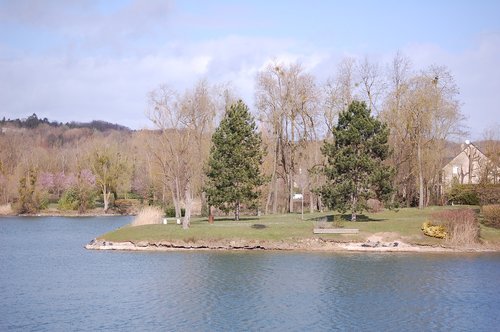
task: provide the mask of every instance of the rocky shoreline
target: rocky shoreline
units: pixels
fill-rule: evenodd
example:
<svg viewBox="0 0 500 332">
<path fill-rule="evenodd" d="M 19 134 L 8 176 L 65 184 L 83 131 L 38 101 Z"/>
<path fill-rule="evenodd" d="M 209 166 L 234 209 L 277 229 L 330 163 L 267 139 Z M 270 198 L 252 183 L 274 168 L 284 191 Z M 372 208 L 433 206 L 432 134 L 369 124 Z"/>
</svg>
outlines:
<svg viewBox="0 0 500 332">
<path fill-rule="evenodd" d="M 452 248 L 440 246 L 427 246 L 408 244 L 400 241 L 386 242 L 368 240 L 365 242 L 338 242 L 317 238 L 298 240 L 294 242 L 275 241 L 277 242 L 250 240 L 222 240 L 214 241 L 200 240 L 195 242 L 173 241 L 159 241 L 155 242 L 143 241 L 114 242 L 100 239 L 94 239 L 84 247 L 89 250 L 113 250 L 136 251 L 168 251 L 191 250 L 219 250 L 223 251 L 236 250 L 258 250 L 281 251 L 305 251 L 328 252 L 420 252 L 428 253 L 435 252 L 493 252 L 497 250 L 482 247 L 472 248 Z"/>
</svg>

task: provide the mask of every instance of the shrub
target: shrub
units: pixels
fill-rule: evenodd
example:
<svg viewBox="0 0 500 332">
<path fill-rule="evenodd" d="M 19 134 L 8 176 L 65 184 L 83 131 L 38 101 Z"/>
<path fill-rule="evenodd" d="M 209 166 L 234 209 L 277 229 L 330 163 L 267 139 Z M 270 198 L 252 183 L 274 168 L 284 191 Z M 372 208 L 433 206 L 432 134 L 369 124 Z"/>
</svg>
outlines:
<svg viewBox="0 0 500 332">
<path fill-rule="evenodd" d="M 440 238 L 445 238 L 447 235 L 445 227 L 442 225 L 437 225 L 433 224 L 429 221 L 427 221 L 423 223 L 422 228 L 421 228 L 424 234 L 431 237 Z"/>
<path fill-rule="evenodd" d="M 37 180 L 37 170 L 33 168 L 29 168 L 21 177 L 19 181 L 18 194 L 19 194 L 17 203 L 15 205 L 15 209 L 18 214 L 32 214 L 37 212 L 44 207 L 41 199 L 40 194 L 37 190 L 36 186 Z"/>
<path fill-rule="evenodd" d="M 77 210 L 81 213 L 85 212 L 86 210 L 94 208 L 95 204 L 95 200 L 96 192 L 89 188 L 84 186 L 80 187 L 74 186 L 66 190 L 59 201 L 58 204 L 59 209 L 64 210 Z"/>
<path fill-rule="evenodd" d="M 479 241 L 479 235 L 480 229 L 478 220 L 475 212 L 471 209 L 459 209 L 455 210 L 446 210 L 433 214 L 433 220 L 440 221 L 445 228 L 447 234 L 446 238 L 447 242 L 453 245 L 466 246 L 477 244 Z"/>
<path fill-rule="evenodd" d="M 486 205 L 482 207 L 483 220 L 483 224 L 487 226 L 496 228 L 500 228 L 500 204 L 495 204 L 493 205 Z"/>
<path fill-rule="evenodd" d="M 480 201 L 477 191 L 477 185 L 469 184 L 454 184 L 451 189 L 447 196 L 448 201 L 455 204 L 466 205 L 479 205 Z"/>
<path fill-rule="evenodd" d="M 176 217 L 175 210 L 175 208 L 173 207 L 166 207 L 165 210 L 165 216 L 168 217 L 172 217 L 170 218 Z M 185 209 L 183 208 L 181 208 L 181 216 L 184 216 L 185 214 Z"/>
<path fill-rule="evenodd" d="M 0 215 L 9 215 L 13 213 L 12 207 L 9 203 L 4 205 L 0 205 Z"/>
<path fill-rule="evenodd" d="M 118 213 L 123 214 L 137 214 L 139 210 L 140 206 L 140 201 L 137 199 L 119 199 L 115 200 L 113 209 Z"/>
<path fill-rule="evenodd" d="M 71 189 L 66 190 L 61 197 L 58 203 L 58 206 L 60 210 L 77 210 L 78 208 L 79 202 L 78 195 L 77 191 L 73 188 L 69 188 Z"/>
<path fill-rule="evenodd" d="M 384 204 L 380 201 L 377 199 L 368 199 L 366 203 L 367 210 L 372 213 L 377 213 L 383 211 L 384 207 Z"/>
<path fill-rule="evenodd" d="M 481 205 L 499 204 L 500 202 L 500 185 L 496 184 L 487 184 L 485 185 L 479 185 L 477 189 L 477 193 Z"/>
<path fill-rule="evenodd" d="M 132 222 L 131 225 L 134 226 L 153 224 L 158 224 L 162 223 L 163 213 L 161 208 L 156 206 L 148 206 L 143 208 Z"/>
</svg>

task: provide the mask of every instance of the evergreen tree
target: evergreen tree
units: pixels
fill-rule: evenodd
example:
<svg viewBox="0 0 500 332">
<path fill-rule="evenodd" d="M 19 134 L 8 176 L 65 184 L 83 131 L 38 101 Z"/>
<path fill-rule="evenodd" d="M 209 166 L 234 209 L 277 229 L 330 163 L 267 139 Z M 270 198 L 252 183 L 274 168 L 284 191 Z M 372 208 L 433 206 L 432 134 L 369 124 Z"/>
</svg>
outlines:
<svg viewBox="0 0 500 332">
<path fill-rule="evenodd" d="M 350 209 L 352 215 L 351 220 L 356 222 L 356 214 L 364 210 L 367 199 L 373 197 L 387 201 L 392 191 L 391 182 L 393 171 L 390 167 L 383 165 L 384 160 L 389 156 L 388 136 L 389 132 L 385 124 L 370 115 L 370 111 L 364 102 L 354 101 L 349 105 L 348 110 L 340 113 L 337 126 L 332 129 L 333 142 L 325 142 L 321 151 L 328 160 L 324 170 L 328 182 L 319 189 L 324 201 L 329 208 L 339 210 L 343 213 Z"/>
<path fill-rule="evenodd" d="M 39 194 L 36 189 L 37 179 L 37 170 L 31 166 L 20 178 L 18 191 L 19 197 L 16 207 L 17 213 L 22 214 L 29 214 L 38 212 L 43 206 Z"/>
<path fill-rule="evenodd" d="M 205 189 L 209 206 L 217 207 L 226 213 L 233 210 L 235 214 L 235 220 L 239 220 L 240 214 L 240 206 L 244 204 L 249 207 L 255 206 L 260 195 L 258 188 L 264 183 L 264 178 L 260 172 L 263 156 L 262 141 L 261 136 L 257 132 L 256 124 L 246 105 L 240 100 L 228 108 L 219 126 L 212 137 L 212 146 L 209 158 L 207 175 L 208 179 Z"/>
</svg>

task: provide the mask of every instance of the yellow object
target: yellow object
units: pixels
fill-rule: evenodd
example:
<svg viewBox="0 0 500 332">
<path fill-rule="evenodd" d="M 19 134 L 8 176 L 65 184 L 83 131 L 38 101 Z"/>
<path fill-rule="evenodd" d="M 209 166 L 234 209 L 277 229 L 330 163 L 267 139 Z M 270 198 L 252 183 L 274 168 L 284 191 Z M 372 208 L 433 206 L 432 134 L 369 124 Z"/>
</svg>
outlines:
<svg viewBox="0 0 500 332">
<path fill-rule="evenodd" d="M 442 238 L 440 239 L 446 238 L 447 234 L 446 229 L 444 226 L 440 225 L 434 225 L 429 221 L 427 221 L 423 223 L 422 228 L 421 228 L 424 234 L 428 236 L 438 238 Z"/>
</svg>

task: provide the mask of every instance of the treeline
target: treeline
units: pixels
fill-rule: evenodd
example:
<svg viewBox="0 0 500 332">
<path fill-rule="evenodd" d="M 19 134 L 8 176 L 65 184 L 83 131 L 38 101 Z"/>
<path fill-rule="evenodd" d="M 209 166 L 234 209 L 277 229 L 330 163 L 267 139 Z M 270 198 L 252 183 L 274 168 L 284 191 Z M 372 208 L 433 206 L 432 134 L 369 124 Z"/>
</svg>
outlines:
<svg viewBox="0 0 500 332">
<path fill-rule="evenodd" d="M 128 127 L 122 125 L 110 123 L 105 121 L 98 120 L 94 120 L 90 122 L 77 122 L 73 121 L 65 123 L 54 121 L 49 121 L 49 119 L 45 117 L 40 119 L 34 112 L 33 114 L 24 119 L 6 119 L 4 116 L 0 122 L 0 127 L 4 126 L 8 128 L 20 128 L 33 129 L 38 127 L 41 125 L 46 125 L 52 127 L 66 127 L 71 129 L 78 128 L 86 128 L 101 131 L 111 130 L 126 131 L 131 131 Z"/>
<path fill-rule="evenodd" d="M 339 117 L 355 101 L 363 101 L 371 111 L 371 115 L 387 127 L 390 154 L 382 163 L 394 170 L 390 185 L 393 190 L 387 199 L 389 204 L 403 206 L 423 206 L 442 203 L 440 172 L 445 160 L 460 152 L 460 144 L 450 142 L 464 139 L 466 133 L 458 99 L 459 91 L 448 68 L 435 66 L 419 70 L 413 69 L 409 59 L 399 54 L 389 63 L 383 64 L 348 58 L 342 60 L 326 82 L 319 82 L 298 63 L 271 63 L 257 74 L 255 81 L 255 106 L 249 108 L 255 118 L 264 150 L 261 172 L 266 180 L 259 188 L 260 194 L 251 211 L 269 214 L 298 211 L 297 193 L 302 195 L 306 209 L 312 211 L 324 209 L 320 189 L 328 180 L 323 171 L 328 159 L 321 151 L 325 141 L 335 143 Z M 29 130 L 2 130 L 0 137 L 0 203 L 13 203 L 20 210 L 41 209 L 49 202 L 58 203 L 60 207 L 84 211 L 100 200 L 106 209 L 113 208 L 115 198 L 135 197 L 147 204 L 160 204 L 180 216 L 187 205 L 192 207 L 193 213 L 208 214 L 207 183 L 207 169 L 213 135 L 227 109 L 240 99 L 228 84 L 217 85 L 201 80 L 182 93 L 163 84 L 150 93 L 147 99 L 147 115 L 153 127 L 149 130 L 130 131 L 123 127 L 97 122 L 92 126 L 53 125 L 34 116 L 30 123 L 38 123 Z M 499 162 L 498 144 L 492 144 L 484 151 L 498 167 Z M 485 133 L 485 139 L 495 142 L 498 129 Z M 19 201 L 33 202 L 23 208 Z"/>
</svg>

